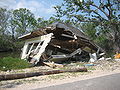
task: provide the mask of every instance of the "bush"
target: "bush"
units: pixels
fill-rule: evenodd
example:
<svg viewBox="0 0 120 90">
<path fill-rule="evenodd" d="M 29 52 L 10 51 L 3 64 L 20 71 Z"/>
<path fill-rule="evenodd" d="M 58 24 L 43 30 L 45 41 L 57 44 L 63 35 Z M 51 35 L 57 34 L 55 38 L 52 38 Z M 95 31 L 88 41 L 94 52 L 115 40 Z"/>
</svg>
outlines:
<svg viewBox="0 0 120 90">
<path fill-rule="evenodd" d="M 0 70 L 6 71 L 9 70 L 22 69 L 29 67 L 30 64 L 26 61 L 24 60 L 19 59 L 19 58 L 5 57 L 1 59 L 0 60 Z"/>
</svg>

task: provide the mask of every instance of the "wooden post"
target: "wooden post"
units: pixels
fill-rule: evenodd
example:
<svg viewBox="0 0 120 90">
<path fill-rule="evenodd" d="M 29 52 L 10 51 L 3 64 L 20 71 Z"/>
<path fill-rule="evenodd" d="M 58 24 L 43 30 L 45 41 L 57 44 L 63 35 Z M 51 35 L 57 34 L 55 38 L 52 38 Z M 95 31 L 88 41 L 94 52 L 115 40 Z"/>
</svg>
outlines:
<svg viewBox="0 0 120 90">
<path fill-rule="evenodd" d="M 28 45 L 27 41 L 24 45 L 22 52 L 22 54 L 21 59 L 25 59 L 26 58 L 26 54 L 28 46 Z"/>
<path fill-rule="evenodd" d="M 55 70 L 40 72 L 34 72 L 28 73 L 14 74 L 0 75 L 0 81 L 5 80 L 10 80 L 19 79 L 31 77 L 45 75 L 56 74 L 60 73 L 69 72 L 87 72 L 87 68 L 83 67 L 81 68 L 77 68 L 66 70 Z"/>
<path fill-rule="evenodd" d="M 51 34 L 45 35 L 47 36 L 44 40 L 43 45 L 42 43 L 40 50 L 39 48 L 39 53 L 38 51 L 37 55 L 36 55 L 32 58 L 38 61 L 35 63 L 39 62 L 39 60 L 42 54 L 45 50 L 46 47 L 50 41 L 52 37 L 53 33 L 49 33 Z"/>
</svg>

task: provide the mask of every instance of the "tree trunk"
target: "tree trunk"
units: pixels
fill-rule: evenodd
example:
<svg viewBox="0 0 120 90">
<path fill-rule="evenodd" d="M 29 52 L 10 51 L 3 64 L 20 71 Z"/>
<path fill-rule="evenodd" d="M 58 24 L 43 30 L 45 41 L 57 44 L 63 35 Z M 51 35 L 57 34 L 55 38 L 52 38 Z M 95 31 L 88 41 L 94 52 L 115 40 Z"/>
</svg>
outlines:
<svg viewBox="0 0 120 90">
<path fill-rule="evenodd" d="M 120 53 L 120 36 L 119 25 L 117 24 L 115 25 L 114 26 L 115 31 L 114 42 L 114 48 L 115 52 L 116 52 Z"/>
</svg>

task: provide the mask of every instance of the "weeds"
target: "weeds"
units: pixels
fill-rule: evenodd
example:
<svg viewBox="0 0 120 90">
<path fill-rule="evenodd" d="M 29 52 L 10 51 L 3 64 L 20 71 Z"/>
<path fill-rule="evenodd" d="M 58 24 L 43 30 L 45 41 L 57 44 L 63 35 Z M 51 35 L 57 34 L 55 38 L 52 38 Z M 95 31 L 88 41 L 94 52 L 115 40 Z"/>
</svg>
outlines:
<svg viewBox="0 0 120 90">
<path fill-rule="evenodd" d="M 0 70 L 5 71 L 9 70 L 22 69 L 29 67 L 30 64 L 26 61 L 24 60 L 19 59 L 19 58 L 6 57 L 1 59 L 0 60 Z"/>
</svg>

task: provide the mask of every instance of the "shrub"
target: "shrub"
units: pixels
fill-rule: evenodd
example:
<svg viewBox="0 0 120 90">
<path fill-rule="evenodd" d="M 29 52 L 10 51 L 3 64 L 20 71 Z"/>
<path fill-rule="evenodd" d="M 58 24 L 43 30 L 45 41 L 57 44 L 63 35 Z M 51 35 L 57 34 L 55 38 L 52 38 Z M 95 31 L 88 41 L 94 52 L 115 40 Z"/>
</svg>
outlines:
<svg viewBox="0 0 120 90">
<path fill-rule="evenodd" d="M 26 61 L 24 60 L 19 59 L 19 58 L 5 57 L 1 59 L 0 60 L 0 70 L 6 71 L 7 70 L 21 69 L 23 69 L 29 67 L 30 64 Z"/>
</svg>

